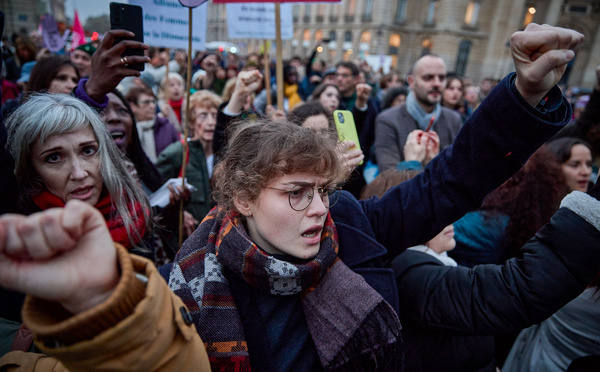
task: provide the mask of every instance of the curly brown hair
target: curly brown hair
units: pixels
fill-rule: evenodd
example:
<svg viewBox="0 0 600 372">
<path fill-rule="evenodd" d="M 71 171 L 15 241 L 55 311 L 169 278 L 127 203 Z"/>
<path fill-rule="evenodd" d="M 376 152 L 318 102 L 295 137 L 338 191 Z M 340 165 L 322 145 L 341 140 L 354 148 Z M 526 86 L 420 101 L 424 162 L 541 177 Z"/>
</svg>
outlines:
<svg viewBox="0 0 600 372">
<path fill-rule="evenodd" d="M 216 167 L 213 174 L 214 188 L 214 197 L 218 204 L 227 211 L 236 210 L 234 198 L 252 202 L 258 199 L 261 192 L 274 179 L 288 174 L 301 173 L 313 173 L 337 183 L 343 183 L 347 176 L 346 168 L 339 159 L 336 148 L 337 140 L 322 136 L 316 131 L 287 122 L 275 122 L 264 119 L 255 121 L 238 121 L 235 125 L 223 158 Z"/>
<path fill-rule="evenodd" d="M 521 248 L 544 224 L 548 222 L 559 206 L 560 202 L 567 192 L 564 176 L 560 165 L 545 144 L 535 153 L 531 157 L 522 169 L 484 199 L 482 209 L 507 215 L 510 221 L 507 227 L 506 235 L 508 239 L 506 250 L 507 258 L 514 257 Z"/>
</svg>

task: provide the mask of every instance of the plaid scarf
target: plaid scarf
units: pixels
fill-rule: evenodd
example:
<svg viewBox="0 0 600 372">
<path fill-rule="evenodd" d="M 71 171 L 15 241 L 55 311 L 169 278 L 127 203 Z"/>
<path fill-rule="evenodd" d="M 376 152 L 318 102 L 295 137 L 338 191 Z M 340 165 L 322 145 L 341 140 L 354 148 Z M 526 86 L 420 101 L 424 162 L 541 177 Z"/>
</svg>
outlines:
<svg viewBox="0 0 600 372">
<path fill-rule="evenodd" d="M 353 370 L 357 371 L 402 370 L 401 327 L 396 314 L 389 304 L 357 274 L 351 271 L 337 256 L 337 233 L 331 215 L 327 216 L 321 239 L 320 251 L 310 262 L 303 264 L 294 264 L 277 259 L 263 252 L 252 242 L 247 234 L 240 215 L 236 213 L 225 214 L 216 207 L 205 218 L 198 229 L 186 241 L 176 256 L 169 278 L 169 286 L 185 303 L 190 311 L 198 332 L 204 342 L 213 370 L 228 371 L 250 371 L 250 358 L 242 324 L 229 284 L 223 273 L 224 266 L 250 285 L 273 295 L 292 295 L 301 294 L 303 308 L 309 331 L 316 347 L 319 359 L 325 370 Z"/>
</svg>

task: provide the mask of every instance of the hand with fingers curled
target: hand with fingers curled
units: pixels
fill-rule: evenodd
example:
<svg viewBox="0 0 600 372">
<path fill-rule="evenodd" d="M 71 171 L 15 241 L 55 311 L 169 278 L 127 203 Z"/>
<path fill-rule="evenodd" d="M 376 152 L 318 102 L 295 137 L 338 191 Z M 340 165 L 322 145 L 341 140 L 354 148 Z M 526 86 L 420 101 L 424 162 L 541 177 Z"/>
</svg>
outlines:
<svg viewBox="0 0 600 372">
<path fill-rule="evenodd" d="M 265 109 L 265 112 L 267 116 L 270 120 L 277 121 L 285 121 L 286 119 L 286 115 L 284 111 L 276 108 L 272 105 L 267 105 Z"/>
<path fill-rule="evenodd" d="M 67 311 L 76 314 L 96 306 L 110 297 L 119 280 L 119 271 L 117 265 L 117 254 L 105 220 L 100 212 L 92 206 L 77 200 L 71 200 L 62 208 L 54 208 L 27 216 L 7 214 L 0 217 L 0 285 L 8 289 L 23 292 L 35 297 L 60 303 Z"/>
<path fill-rule="evenodd" d="M 173 185 L 168 185 L 169 193 L 169 206 L 174 206 L 179 207 L 182 200 L 185 205 L 190 201 L 191 195 L 191 191 L 187 187 L 183 186 L 179 186 L 173 187 Z"/>
<path fill-rule="evenodd" d="M 263 76 L 257 69 L 252 71 L 243 71 L 238 74 L 233 93 L 227 107 L 229 111 L 236 114 L 241 112 L 248 96 L 257 90 L 262 82 Z"/>
<path fill-rule="evenodd" d="M 425 139 L 426 145 L 426 155 L 423 161 L 423 165 L 428 164 L 435 156 L 439 154 L 440 150 L 440 139 L 438 135 L 435 131 L 428 131 L 421 137 L 421 141 Z"/>
<path fill-rule="evenodd" d="M 350 174 L 364 159 L 364 155 L 362 151 L 356 147 L 355 141 L 348 140 L 341 142 L 336 146 L 341 160 L 346 167 Z"/>
<path fill-rule="evenodd" d="M 369 85 L 364 83 L 360 83 L 356 85 L 356 92 L 357 96 L 356 101 L 356 106 L 361 109 L 363 109 L 367 104 L 370 95 L 372 91 L 372 87 Z"/>
<path fill-rule="evenodd" d="M 407 137 L 406 142 L 404 146 L 404 159 L 407 161 L 414 161 L 423 162 L 426 156 L 427 148 L 426 142 L 420 140 L 425 132 L 421 130 L 412 130 Z"/>
<path fill-rule="evenodd" d="M 183 224 L 184 232 L 185 236 L 189 236 L 195 231 L 199 224 L 199 221 L 196 219 L 194 217 L 191 213 L 187 211 L 183 211 Z"/>
<path fill-rule="evenodd" d="M 408 135 L 404 148 L 404 157 L 406 161 L 418 161 L 425 165 L 439 153 L 440 147 L 440 142 L 439 137 L 436 132 L 432 131 L 414 130 Z"/>
<path fill-rule="evenodd" d="M 561 78 L 566 70 L 567 65 L 573 58 L 583 43 L 584 35 L 573 30 L 547 25 L 540 25 L 531 22 L 524 30 L 513 34 L 510 40 L 512 55 L 517 75 L 515 85 L 522 97 L 531 105 L 535 107 Z"/>
<path fill-rule="evenodd" d="M 98 48 L 92 57 L 91 64 L 91 74 L 85 85 L 85 90 L 88 96 L 97 102 L 102 102 L 105 95 L 115 89 L 123 78 L 129 76 L 140 76 L 140 72 L 129 67 L 129 65 L 141 63 L 142 64 L 149 62 L 149 58 L 145 56 L 130 55 L 128 56 L 122 56 L 124 51 L 130 49 L 149 49 L 147 45 L 137 41 L 131 40 L 124 40 L 118 41 L 119 38 L 129 38 L 135 35 L 129 31 L 123 30 L 110 30 L 104 37 Z"/>
</svg>

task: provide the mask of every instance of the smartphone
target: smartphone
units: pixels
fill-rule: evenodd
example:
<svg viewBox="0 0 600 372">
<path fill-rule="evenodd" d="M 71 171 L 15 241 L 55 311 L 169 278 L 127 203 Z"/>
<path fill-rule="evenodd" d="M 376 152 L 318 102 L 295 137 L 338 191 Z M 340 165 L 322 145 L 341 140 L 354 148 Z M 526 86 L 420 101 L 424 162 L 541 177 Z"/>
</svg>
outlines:
<svg viewBox="0 0 600 372">
<path fill-rule="evenodd" d="M 356 149 L 361 149 L 359 139 L 354 120 L 354 118 L 351 111 L 345 110 L 335 110 L 333 114 L 335 124 L 340 141 L 352 140 L 356 145 Z M 362 160 L 359 165 L 363 164 Z"/>
<path fill-rule="evenodd" d="M 127 39 L 138 41 L 143 43 L 144 39 L 143 28 L 143 14 L 141 6 L 120 3 L 110 2 L 110 17 L 111 29 L 124 29 L 132 32 L 136 35 L 132 38 L 118 38 L 116 42 Z M 140 48 L 134 49 L 127 49 L 122 53 L 122 57 L 131 56 L 144 56 L 144 50 Z M 133 63 L 126 67 L 140 71 L 144 70 L 144 63 Z"/>
</svg>

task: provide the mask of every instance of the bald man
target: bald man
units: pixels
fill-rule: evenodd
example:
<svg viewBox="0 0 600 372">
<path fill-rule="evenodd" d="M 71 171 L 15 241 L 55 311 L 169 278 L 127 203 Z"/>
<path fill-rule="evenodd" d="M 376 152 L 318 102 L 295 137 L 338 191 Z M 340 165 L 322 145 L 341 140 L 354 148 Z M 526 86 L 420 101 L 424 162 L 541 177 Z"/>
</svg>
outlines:
<svg viewBox="0 0 600 372">
<path fill-rule="evenodd" d="M 376 118 L 375 135 L 375 147 L 378 164 L 380 171 L 396 167 L 399 162 L 404 161 L 404 145 L 409 134 L 414 130 L 425 130 L 433 120 L 431 130 L 436 132 L 439 137 L 441 149 L 451 145 L 462 125 L 462 121 L 459 114 L 452 110 L 441 106 L 442 93 L 446 83 L 446 65 L 441 57 L 434 55 L 426 55 L 417 60 L 408 79 L 411 90 L 405 104 L 381 112 Z"/>
</svg>

